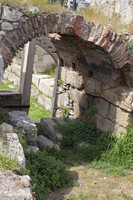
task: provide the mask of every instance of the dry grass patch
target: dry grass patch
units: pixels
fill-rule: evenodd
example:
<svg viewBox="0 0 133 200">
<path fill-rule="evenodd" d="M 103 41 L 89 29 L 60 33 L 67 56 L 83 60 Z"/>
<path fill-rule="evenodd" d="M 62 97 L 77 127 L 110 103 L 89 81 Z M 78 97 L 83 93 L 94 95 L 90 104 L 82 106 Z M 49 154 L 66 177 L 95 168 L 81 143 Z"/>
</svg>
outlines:
<svg viewBox="0 0 133 200">
<path fill-rule="evenodd" d="M 120 176 L 108 175 L 106 174 L 102 171 L 91 168 L 87 166 L 77 166 L 71 168 L 70 171 L 75 172 L 78 174 L 78 178 L 77 183 L 71 190 L 69 194 L 65 195 L 63 199 L 78 200 L 115 200 L 124 200 L 122 199 L 132 200 L 133 198 L 133 183 L 132 178 L 133 180 L 133 175 L 131 172 L 130 176 L 118 177 Z"/>
<path fill-rule="evenodd" d="M 107 16 L 102 12 L 98 9 L 93 9 L 95 8 L 87 7 L 89 8 L 85 8 L 78 11 L 77 14 L 81 14 L 80 15 L 84 16 L 84 17 L 87 21 L 91 21 L 97 24 L 101 24 L 103 26 L 108 26 L 113 29 L 113 30 L 117 32 L 122 33 L 126 31 L 127 31 L 131 34 L 133 34 L 133 20 L 129 25 L 123 24 L 121 24 L 119 18 L 116 13 L 113 13 L 113 16 L 111 18 L 108 16 Z"/>
<path fill-rule="evenodd" d="M 45 0 L 26 0 L 22 1 L 18 0 L 0 0 L 0 2 L 4 5 L 8 5 L 14 7 L 23 7 L 34 6 L 39 8 L 41 10 L 39 11 L 45 13 L 58 12 L 62 12 L 68 10 L 62 6 L 61 5 L 59 1 L 58 1 L 55 3 L 48 3 L 51 1 Z"/>
</svg>

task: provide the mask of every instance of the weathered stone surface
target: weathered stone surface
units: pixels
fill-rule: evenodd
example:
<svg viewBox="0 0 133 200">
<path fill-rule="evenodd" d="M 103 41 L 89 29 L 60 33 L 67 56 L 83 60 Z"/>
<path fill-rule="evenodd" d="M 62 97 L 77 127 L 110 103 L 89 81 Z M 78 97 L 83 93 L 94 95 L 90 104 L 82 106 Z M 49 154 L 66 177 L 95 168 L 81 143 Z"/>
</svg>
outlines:
<svg viewBox="0 0 133 200">
<path fill-rule="evenodd" d="M 21 74 L 21 65 L 19 65 L 15 63 L 14 62 L 11 66 L 11 68 L 12 72 L 14 72 L 19 78 Z"/>
<path fill-rule="evenodd" d="M 39 151 L 39 148 L 35 146 L 32 146 L 28 145 L 26 149 L 26 153 L 34 152 L 35 153 Z"/>
<path fill-rule="evenodd" d="M 14 133 L 13 128 L 12 126 L 6 123 L 2 123 L 0 127 L 1 132 L 2 134 L 1 133 L 0 146 L 0 153 L 6 156 L 12 160 L 15 160 L 15 163 L 21 166 L 25 167 L 25 158 L 22 146 L 19 141 L 18 137 L 16 133 Z"/>
<path fill-rule="evenodd" d="M 87 82 L 85 86 L 85 92 L 88 94 L 96 96 L 100 96 L 102 92 L 103 88 L 102 90 L 103 85 L 102 82 L 99 81 L 95 79 L 91 78 L 87 81 Z"/>
<path fill-rule="evenodd" d="M 127 111 L 132 112 L 133 110 L 133 93 L 128 87 L 124 87 L 118 86 L 118 87 L 107 90 L 106 90 L 100 95 L 108 101 L 117 106 Z"/>
<path fill-rule="evenodd" d="M 85 94 L 84 93 L 79 103 L 80 106 L 86 109 L 90 108 L 89 107 L 89 95 Z"/>
<path fill-rule="evenodd" d="M 82 91 L 80 91 L 76 89 L 72 89 L 71 91 L 70 89 L 70 99 L 71 99 L 76 102 L 79 103 L 82 98 L 84 94 L 84 92 Z"/>
<path fill-rule="evenodd" d="M 0 4 L 0 16 L 1 14 L 1 2 Z"/>
<path fill-rule="evenodd" d="M 80 118 L 81 116 L 81 109 L 78 103 L 74 102 L 74 118 L 77 119 L 75 118 Z"/>
<path fill-rule="evenodd" d="M 119 18 L 121 21 L 122 23 L 123 21 L 127 23 L 131 22 L 132 18 L 133 8 L 133 2 L 130 0 L 109 0 L 111 1 L 105 0 L 91 0 L 91 6 L 96 6 L 107 15 L 111 17 L 112 16 L 114 12 L 118 14 Z"/>
<path fill-rule="evenodd" d="M 48 75 L 44 75 L 46 74 L 41 75 L 37 74 L 39 75 L 33 74 L 32 77 L 32 83 L 36 85 L 36 87 L 39 87 L 39 83 L 41 79 L 46 79 L 51 77 Z"/>
<path fill-rule="evenodd" d="M 18 137 L 16 133 L 4 133 L 6 134 L 2 134 L 2 139 L 0 141 L 0 150 L 1 154 L 5 155 L 6 156 L 12 160 L 15 160 L 16 164 L 20 165 L 21 166 L 25 167 L 25 159 L 23 150 L 22 146 L 19 142 Z"/>
<path fill-rule="evenodd" d="M 46 110 L 51 110 L 52 100 L 52 99 L 44 95 L 39 95 L 38 100 L 39 103 L 44 106 Z"/>
<path fill-rule="evenodd" d="M 1 187 L 0 188 L 0 199 L 3 200 L 18 200 L 16 199 L 23 200 L 35 200 L 35 199 L 32 195 L 30 180 L 30 177 L 28 175 L 22 176 L 18 176 L 20 175 L 14 174 L 16 173 L 10 170 L 6 170 L 4 171 L 0 171 L 0 183 Z"/>
<path fill-rule="evenodd" d="M 9 80 L 14 83 L 14 85 L 18 86 L 19 84 L 19 77 L 17 77 L 14 73 L 10 73 L 8 77 L 8 81 Z"/>
<path fill-rule="evenodd" d="M 0 125 L 0 131 L 3 133 L 13 133 L 14 132 L 13 127 L 13 126 L 4 122 Z"/>
<path fill-rule="evenodd" d="M 0 31 L 0 40 L 2 40 L 2 38 L 7 34 L 3 31 Z"/>
<path fill-rule="evenodd" d="M 61 93 L 63 94 L 59 94 L 57 98 L 57 106 L 59 107 L 63 107 L 61 108 L 65 107 L 68 107 L 69 103 L 69 100 L 68 95 L 69 97 L 68 93 Z"/>
<path fill-rule="evenodd" d="M 39 13 L 40 11 L 37 7 L 33 6 L 29 6 L 27 9 L 27 14 L 31 14 L 35 15 Z"/>
<path fill-rule="evenodd" d="M 45 73 L 48 69 L 51 69 L 53 64 L 55 64 L 55 62 L 53 58 L 47 53 L 48 54 L 43 55 L 42 59 L 39 58 L 41 58 L 39 54 L 39 56 L 36 55 L 34 62 L 33 69 L 35 74 L 41 73 Z"/>
<path fill-rule="evenodd" d="M 62 139 L 62 135 L 60 133 L 56 133 L 54 129 L 56 125 L 56 124 L 52 118 L 46 117 L 48 118 L 42 118 L 40 124 L 40 135 L 42 135 L 46 137 L 54 142 L 58 144 L 60 144 L 60 143 Z M 58 118 L 57 120 L 59 120 Z"/>
<path fill-rule="evenodd" d="M 30 118 L 30 117 L 27 116 L 26 112 L 14 111 L 8 113 L 8 120 L 7 118 L 8 123 L 12 125 L 13 127 L 17 129 L 17 131 L 21 133 L 23 130 L 25 133 L 25 137 L 29 145 L 34 146 L 36 144 L 37 134 L 37 130 L 36 126 Z"/>
<path fill-rule="evenodd" d="M 78 73 L 80 72 L 73 71 L 66 67 L 62 67 L 61 70 L 61 77 L 62 81 L 68 84 L 69 84 L 74 87 L 78 88 L 82 88 L 84 83 L 83 76 Z"/>
<path fill-rule="evenodd" d="M 1 28 L 4 32 L 4 30 L 10 31 L 13 30 L 13 27 L 11 23 L 7 22 L 2 22 L 1 27 Z"/>
<path fill-rule="evenodd" d="M 95 123 L 96 125 L 101 131 L 106 132 L 113 132 L 117 133 L 118 137 L 120 133 L 125 133 L 126 131 L 124 127 L 120 126 L 108 119 L 103 117 L 98 114 L 95 114 Z"/>
<path fill-rule="evenodd" d="M 16 9 L 6 6 L 5 7 L 4 5 L 2 14 L 1 19 L 7 20 L 12 22 L 17 21 L 19 21 L 21 17 L 23 14 Z"/>
<path fill-rule="evenodd" d="M 111 104 L 107 101 L 101 98 L 95 98 L 94 102 L 97 110 L 97 113 L 105 118 L 107 118 L 109 113 L 110 105 Z"/>
<path fill-rule="evenodd" d="M 10 73 L 8 70 L 5 70 L 4 73 L 4 78 L 7 79 L 8 79 L 8 77 Z"/>
<path fill-rule="evenodd" d="M 39 85 L 39 89 L 42 93 L 46 95 L 46 96 L 53 97 L 53 90 L 54 82 L 54 78 L 50 78 L 48 79 L 41 79 Z"/>
<path fill-rule="evenodd" d="M 130 123 L 132 122 L 133 117 L 133 113 L 130 113 L 121 109 L 118 107 L 111 104 L 111 105 L 108 117 L 110 120 L 119 125 L 125 127 Z"/>
<path fill-rule="evenodd" d="M 39 135 L 37 138 L 37 142 L 40 147 L 45 149 L 49 147 L 50 148 L 54 148 L 58 150 L 60 150 L 60 147 L 56 144 L 52 143 L 54 142 L 50 140 L 42 135 Z"/>
<path fill-rule="evenodd" d="M 0 53 L 0 84 L 2 82 L 4 71 L 4 61 L 2 55 Z"/>
</svg>

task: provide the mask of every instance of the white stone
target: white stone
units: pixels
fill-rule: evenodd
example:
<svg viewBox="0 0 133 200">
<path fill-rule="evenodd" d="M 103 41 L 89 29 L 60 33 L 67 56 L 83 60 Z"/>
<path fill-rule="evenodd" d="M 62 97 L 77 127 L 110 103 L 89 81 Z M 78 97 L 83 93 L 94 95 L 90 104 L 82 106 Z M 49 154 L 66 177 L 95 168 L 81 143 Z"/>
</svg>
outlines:
<svg viewBox="0 0 133 200">
<path fill-rule="evenodd" d="M 7 22 L 2 22 L 1 27 L 2 30 L 6 30 L 9 31 L 13 30 L 13 27 L 11 23 Z"/>
<path fill-rule="evenodd" d="M 78 88 L 82 88 L 84 83 L 83 78 L 84 77 L 80 75 L 79 72 L 73 71 L 66 67 L 62 67 L 61 70 L 61 77 L 62 81 L 68 84 L 69 84 L 74 87 Z"/>
<path fill-rule="evenodd" d="M 16 9 L 15 9 L 11 7 L 5 6 L 4 5 L 2 14 L 1 19 L 7 20 L 12 22 L 19 21 L 21 17 L 23 14 Z"/>
<path fill-rule="evenodd" d="M 35 14 L 35 15 L 39 13 L 40 11 L 37 7 L 33 6 L 29 6 L 27 9 L 27 13 L 30 14 Z"/>
<path fill-rule="evenodd" d="M 63 107 L 61 108 L 65 107 L 68 107 L 69 103 L 68 93 L 61 93 L 63 94 L 59 94 L 57 98 L 57 106 L 59 107 Z"/>
<path fill-rule="evenodd" d="M 35 86 L 36 84 L 36 87 L 39 87 L 39 83 L 41 79 L 46 79 L 50 77 L 49 75 L 45 75 L 44 73 L 44 75 L 34 74 L 32 76 L 32 82 Z"/>
<path fill-rule="evenodd" d="M 54 86 L 54 78 L 50 78 L 48 79 L 41 79 L 39 85 L 39 89 L 42 93 L 46 95 L 46 96 L 53 97 L 53 89 L 55 88 L 50 86 Z"/>
<path fill-rule="evenodd" d="M 32 195 L 30 180 L 31 180 L 29 176 L 28 175 L 22 176 L 18 175 L 14 172 L 10 170 L 6 170 L 4 171 L 0 171 L 0 186 L 1 184 L 0 191 L 0 200 L 35 200 L 33 196 Z"/>
<path fill-rule="evenodd" d="M 19 77 L 20 77 L 21 73 L 21 65 L 19 65 L 15 63 L 14 62 L 11 66 L 12 71 Z"/>
</svg>

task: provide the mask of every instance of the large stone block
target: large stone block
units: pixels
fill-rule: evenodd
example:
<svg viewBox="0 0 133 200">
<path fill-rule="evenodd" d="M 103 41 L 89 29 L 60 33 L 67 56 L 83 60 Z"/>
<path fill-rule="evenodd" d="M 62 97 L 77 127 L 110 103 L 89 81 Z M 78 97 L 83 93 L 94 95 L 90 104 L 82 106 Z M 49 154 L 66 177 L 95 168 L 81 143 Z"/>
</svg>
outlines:
<svg viewBox="0 0 133 200">
<path fill-rule="evenodd" d="M 80 118 L 81 116 L 81 108 L 78 103 L 75 103 L 74 101 L 74 118 L 77 119 L 75 118 Z"/>
<path fill-rule="evenodd" d="M 132 113 L 125 111 L 122 109 L 118 107 L 111 104 L 111 105 L 108 117 L 110 120 L 119 125 L 125 127 L 130 123 L 132 122 L 133 118 L 133 113 Z"/>
<path fill-rule="evenodd" d="M 41 79 L 39 85 L 39 89 L 42 93 L 46 95 L 46 96 L 53 97 L 53 92 L 54 86 L 53 88 L 54 84 L 54 78 L 50 78 L 48 79 Z"/>
<path fill-rule="evenodd" d="M 57 106 L 60 107 L 68 107 L 69 105 L 69 100 L 68 95 L 69 97 L 68 93 L 61 93 L 63 94 L 59 94 L 57 98 Z"/>
<path fill-rule="evenodd" d="M 132 90 L 131 90 L 127 87 L 118 86 L 118 87 L 106 90 L 101 94 L 101 96 L 111 103 L 127 111 L 132 112 L 133 110 L 133 94 Z"/>
<path fill-rule="evenodd" d="M 42 118 L 40 122 L 40 132 L 39 134 L 44 136 L 56 143 L 59 144 L 60 144 L 61 140 L 62 140 L 62 136 L 61 133 L 57 132 L 55 132 L 55 128 L 56 124 L 54 120 L 52 118 L 48 117 L 46 118 Z M 58 119 L 56 119 L 60 121 L 59 122 L 63 123 L 63 121 Z"/>
<path fill-rule="evenodd" d="M 60 150 L 60 148 L 57 144 L 53 144 L 55 143 L 42 135 L 39 135 L 37 138 L 37 142 L 40 147 L 44 149 L 49 148 L 54 148 L 58 150 Z"/>
<path fill-rule="evenodd" d="M 16 127 L 17 132 L 19 132 L 20 133 L 24 131 L 26 133 L 24 134 L 28 144 L 32 146 L 33 144 L 33 147 L 36 143 L 37 135 L 37 130 L 36 126 L 27 114 L 26 112 L 14 111 L 10 112 L 8 114 L 7 122 L 13 126 L 15 129 Z"/>
<path fill-rule="evenodd" d="M 110 103 L 107 101 L 101 98 L 94 98 L 94 102 L 97 110 L 97 113 L 105 118 L 109 117 L 108 116 L 109 111 L 110 107 Z"/>
<path fill-rule="evenodd" d="M 3 200 L 35 200 L 33 196 L 32 195 L 30 180 L 31 180 L 29 176 L 27 175 L 22 176 L 18 175 L 14 172 L 10 170 L 4 170 L 0 171 L 0 186 L 1 184 L 0 191 L 0 199 Z"/>
<path fill-rule="evenodd" d="M 76 102 L 79 103 L 80 101 L 80 99 L 81 101 L 84 94 L 84 91 L 80 91 L 76 89 L 71 89 L 70 92 L 70 99 L 71 99 Z"/>
<path fill-rule="evenodd" d="M 88 94 L 96 96 L 101 96 L 101 94 L 103 90 L 103 86 L 102 82 L 99 81 L 95 79 L 91 78 L 90 77 L 85 86 L 85 92 Z"/>
<path fill-rule="evenodd" d="M 41 79 L 45 79 L 50 78 L 50 76 L 45 74 L 41 75 L 37 74 L 33 74 L 32 77 L 32 82 L 35 86 L 36 84 L 36 87 L 39 87 L 39 83 Z"/>
<path fill-rule="evenodd" d="M 83 76 L 78 73 L 80 72 L 73 71 L 68 68 L 64 67 L 62 68 L 61 69 L 61 77 L 62 81 L 68 84 L 69 84 L 74 87 L 78 88 L 78 89 L 83 87 L 84 83 Z"/>
<path fill-rule="evenodd" d="M 7 20 L 12 22 L 19 21 L 21 17 L 23 14 L 16 9 L 15 9 L 11 7 L 5 6 L 4 5 L 2 14 L 1 19 Z"/>
</svg>

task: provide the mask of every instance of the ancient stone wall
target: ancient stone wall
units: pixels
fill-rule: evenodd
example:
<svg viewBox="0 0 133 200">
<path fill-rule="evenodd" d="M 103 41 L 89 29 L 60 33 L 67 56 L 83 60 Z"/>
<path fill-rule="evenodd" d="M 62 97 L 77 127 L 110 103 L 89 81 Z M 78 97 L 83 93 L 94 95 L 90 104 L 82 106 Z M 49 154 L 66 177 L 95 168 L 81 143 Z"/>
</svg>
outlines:
<svg viewBox="0 0 133 200">
<path fill-rule="evenodd" d="M 133 18 L 133 0 L 91 0 L 91 1 L 90 5 L 94 7 L 95 8 L 97 7 L 107 15 L 111 17 L 114 14 L 112 13 L 116 13 L 119 17 L 122 23 L 127 23 L 127 24 L 131 22 Z"/>
<path fill-rule="evenodd" d="M 70 12 L 35 15 L 34 17 L 30 18 L 26 12 L 20 9 L 15 9 L 6 6 L 2 7 L 1 20 L 1 35 L 0 52 L 3 58 L 5 68 L 11 63 L 13 58 L 20 47 L 23 47 L 28 41 L 43 35 L 48 35 L 51 39 L 51 41 L 55 46 L 60 63 L 61 70 L 59 76 L 57 98 L 57 103 L 54 108 L 56 115 L 60 114 L 60 110 L 65 109 L 65 107 L 69 107 L 70 118 L 84 118 L 87 116 L 86 111 L 91 107 L 90 96 L 94 96 L 94 101 L 98 110 L 97 114 L 95 114 L 94 120 L 98 126 L 104 131 L 115 131 L 120 132 L 126 124 L 132 120 L 133 108 L 133 78 L 132 80 L 133 72 L 133 59 L 128 50 L 127 45 L 123 43 L 119 35 L 107 27 L 103 27 L 99 25 L 96 25 L 92 22 L 87 22 L 83 17 Z"/>
</svg>

